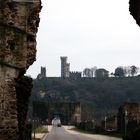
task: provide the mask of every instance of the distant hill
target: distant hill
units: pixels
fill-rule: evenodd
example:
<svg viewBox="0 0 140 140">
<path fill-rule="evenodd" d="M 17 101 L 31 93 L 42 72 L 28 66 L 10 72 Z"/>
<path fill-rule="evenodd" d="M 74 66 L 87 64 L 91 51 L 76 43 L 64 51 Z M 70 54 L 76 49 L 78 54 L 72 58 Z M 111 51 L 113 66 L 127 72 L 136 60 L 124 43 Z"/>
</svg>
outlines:
<svg viewBox="0 0 140 140">
<path fill-rule="evenodd" d="M 140 102 L 140 76 L 136 76 L 138 77 L 111 78 L 102 79 L 94 78 L 83 78 L 75 80 L 71 79 L 53 78 L 43 78 L 39 80 L 35 79 L 33 88 L 32 93 L 32 99 L 38 101 L 42 100 L 48 102 L 71 102 L 80 101 L 82 104 L 83 119 L 88 120 L 88 119 L 92 119 L 93 116 L 95 120 L 100 120 L 107 116 L 111 115 L 116 114 L 119 107 L 123 102 Z"/>
</svg>

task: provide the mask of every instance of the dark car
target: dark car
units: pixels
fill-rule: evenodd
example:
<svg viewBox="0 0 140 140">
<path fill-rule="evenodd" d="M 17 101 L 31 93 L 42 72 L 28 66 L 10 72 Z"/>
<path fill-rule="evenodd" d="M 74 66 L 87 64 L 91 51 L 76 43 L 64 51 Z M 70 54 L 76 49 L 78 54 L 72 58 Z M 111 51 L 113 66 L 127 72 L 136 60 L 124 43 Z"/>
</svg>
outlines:
<svg viewBox="0 0 140 140">
<path fill-rule="evenodd" d="M 58 125 L 57 123 L 57 127 L 61 127 L 61 126 L 60 122 Z"/>
</svg>

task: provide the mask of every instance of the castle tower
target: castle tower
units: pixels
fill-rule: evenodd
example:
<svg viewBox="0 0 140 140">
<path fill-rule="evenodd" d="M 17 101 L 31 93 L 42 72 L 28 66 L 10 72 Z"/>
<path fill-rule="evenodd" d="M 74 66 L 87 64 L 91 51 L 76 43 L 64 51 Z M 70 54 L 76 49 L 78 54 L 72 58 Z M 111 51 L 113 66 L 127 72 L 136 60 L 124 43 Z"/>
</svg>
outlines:
<svg viewBox="0 0 140 140">
<path fill-rule="evenodd" d="M 41 67 L 41 73 L 42 77 L 46 77 L 46 68 L 45 67 Z"/>
<path fill-rule="evenodd" d="M 70 63 L 67 63 L 67 57 L 63 56 L 65 57 L 61 57 L 61 77 L 64 78 L 69 77 L 70 69 Z"/>
<path fill-rule="evenodd" d="M 41 65 L 41 72 L 37 75 L 37 79 L 47 78 L 46 77 L 46 67 L 42 67 Z"/>
</svg>

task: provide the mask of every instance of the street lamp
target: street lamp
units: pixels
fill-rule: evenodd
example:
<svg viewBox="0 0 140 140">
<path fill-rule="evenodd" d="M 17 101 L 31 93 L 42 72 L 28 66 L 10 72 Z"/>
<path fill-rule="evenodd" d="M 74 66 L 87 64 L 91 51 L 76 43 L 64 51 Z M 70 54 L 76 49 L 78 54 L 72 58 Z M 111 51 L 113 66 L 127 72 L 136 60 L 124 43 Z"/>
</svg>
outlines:
<svg viewBox="0 0 140 140">
<path fill-rule="evenodd" d="M 48 130 L 48 119 L 46 119 L 46 120 L 47 132 Z"/>
<path fill-rule="evenodd" d="M 107 118 L 106 115 L 104 119 L 105 124 L 105 128 L 104 128 L 106 132 L 106 126 L 107 128 L 106 123 Z"/>
<path fill-rule="evenodd" d="M 94 129 L 94 119 L 92 119 L 92 129 Z"/>
<path fill-rule="evenodd" d="M 34 138 L 35 140 L 35 119 L 33 119 L 33 128 Z"/>
<path fill-rule="evenodd" d="M 125 110 L 125 115 L 124 113 L 125 117 L 124 115 L 125 123 L 125 140 L 126 140 L 127 134 L 127 127 L 128 119 L 127 121 L 128 112 L 129 111 Z"/>
<path fill-rule="evenodd" d="M 33 123 L 33 136 L 35 140 L 36 134 L 35 136 L 35 131 L 37 124 L 37 120 L 34 116 Z"/>
</svg>

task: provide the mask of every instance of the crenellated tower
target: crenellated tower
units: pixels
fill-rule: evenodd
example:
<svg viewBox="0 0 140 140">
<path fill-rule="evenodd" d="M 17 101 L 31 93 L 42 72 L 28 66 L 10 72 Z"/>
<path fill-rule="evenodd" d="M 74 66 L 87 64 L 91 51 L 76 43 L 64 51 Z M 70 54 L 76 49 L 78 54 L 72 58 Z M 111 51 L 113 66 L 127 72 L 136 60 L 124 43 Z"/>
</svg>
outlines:
<svg viewBox="0 0 140 140">
<path fill-rule="evenodd" d="M 68 78 L 70 74 L 70 63 L 67 63 L 67 58 L 68 57 L 65 56 L 61 57 L 61 77 L 64 78 Z"/>
</svg>

